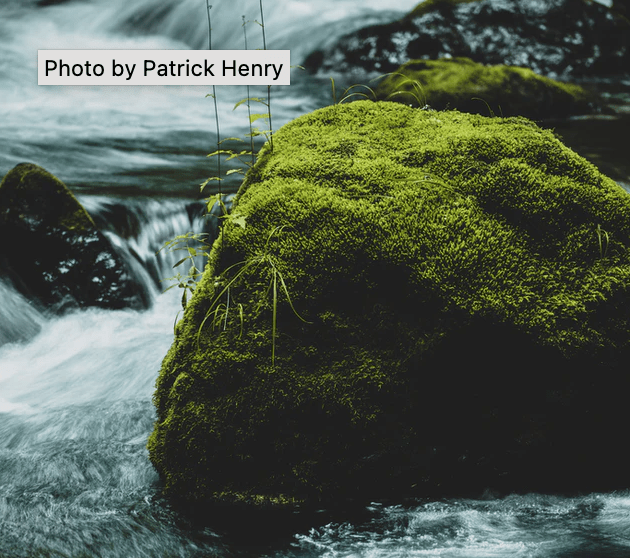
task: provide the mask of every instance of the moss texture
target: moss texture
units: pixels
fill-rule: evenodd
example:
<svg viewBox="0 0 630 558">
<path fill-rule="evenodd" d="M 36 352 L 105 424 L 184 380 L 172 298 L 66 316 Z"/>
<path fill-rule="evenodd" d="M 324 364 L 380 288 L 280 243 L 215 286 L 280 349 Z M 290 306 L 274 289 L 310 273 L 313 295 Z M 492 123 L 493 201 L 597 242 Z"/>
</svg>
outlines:
<svg viewBox="0 0 630 558">
<path fill-rule="evenodd" d="M 324 108 L 290 122 L 274 135 L 273 153 L 266 145 L 245 181 L 196 292 L 176 330 L 176 338 L 162 365 L 154 398 L 158 417 L 148 445 L 151 459 L 163 479 L 166 493 L 192 501 L 212 500 L 281 503 L 419 494 L 480 475 L 482 484 L 496 467 L 525 467 L 530 477 L 538 465 L 548 472 L 555 461 L 545 448 L 552 447 L 565 461 L 558 473 L 567 479 L 566 464 L 593 452 L 590 440 L 603 439 L 581 414 L 583 385 L 569 364 L 578 362 L 613 370 L 619 357 L 627 354 L 630 293 L 630 198 L 620 187 L 532 121 L 417 110 L 396 103 L 364 101 Z M 475 452 L 491 463 L 488 467 L 469 457 Z"/>
<path fill-rule="evenodd" d="M 379 83 L 376 93 L 378 99 L 396 101 L 416 107 L 427 104 L 436 110 L 455 109 L 464 112 L 488 115 L 492 113 L 505 116 L 522 116 L 533 118 L 565 117 L 569 115 L 589 113 L 594 111 L 593 98 L 580 86 L 560 82 L 541 76 L 526 68 L 505 65 L 485 66 L 474 62 L 468 58 L 454 58 L 450 59 L 409 61 Z"/>
<path fill-rule="evenodd" d="M 37 213 L 37 219 L 53 226 L 59 226 L 65 229 L 80 232 L 91 230 L 96 226 L 92 219 L 65 184 L 56 177 L 37 165 L 26 163 L 22 163 L 13 168 L 3 179 L 0 185 L 0 221 L 9 222 L 18 221 L 25 216 L 31 219 Z"/>
</svg>

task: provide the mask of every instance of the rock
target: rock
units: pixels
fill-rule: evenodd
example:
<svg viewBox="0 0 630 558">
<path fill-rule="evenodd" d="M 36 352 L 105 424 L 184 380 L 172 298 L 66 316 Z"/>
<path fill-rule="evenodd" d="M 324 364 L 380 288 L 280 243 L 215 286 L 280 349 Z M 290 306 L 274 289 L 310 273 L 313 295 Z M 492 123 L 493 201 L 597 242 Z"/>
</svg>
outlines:
<svg viewBox="0 0 630 558">
<path fill-rule="evenodd" d="M 613 0 L 613 9 L 617 11 L 618 13 L 623 15 L 627 17 L 630 16 L 630 0 Z"/>
<path fill-rule="evenodd" d="M 163 481 L 165 494 L 204 506 L 210 502 L 268 504 L 318 503 L 463 493 L 472 490 L 588 489 L 596 483 L 626 486 L 625 447 L 618 440 L 619 426 L 629 424 L 625 413 L 629 382 L 626 363 L 630 349 L 630 197 L 615 183 L 532 121 L 412 109 L 399 103 L 363 101 L 331 106 L 297 118 L 274 134 L 273 148 L 264 147 L 242 186 L 197 290 L 177 328 L 174 343 L 163 361 L 154 398 L 158 417 L 148 443 L 150 457 Z"/>
<path fill-rule="evenodd" d="M 541 75 L 563 80 L 598 75 L 621 74 L 628 75 L 630 66 L 630 22 L 616 11 L 590 0 L 549 0 L 544 2 L 531 0 L 429 0 L 421 3 L 404 18 L 388 24 L 371 26 L 349 34 L 327 49 L 312 53 L 304 64 L 308 69 L 325 73 L 346 73 L 354 71 L 389 73 L 410 60 L 452 57 L 466 57 L 483 64 L 526 67 Z"/>
<path fill-rule="evenodd" d="M 489 115 L 493 113 L 504 116 L 523 116 L 535 119 L 554 117 L 559 118 L 575 114 L 587 114 L 595 111 L 594 98 L 579 86 L 561 83 L 538 75 L 529 69 L 506 66 L 484 66 L 466 58 L 434 60 L 416 60 L 408 62 L 381 81 L 375 91 L 378 99 L 400 102 L 416 107 L 427 105 L 436 110 L 453 109 L 465 112 Z"/>
<path fill-rule="evenodd" d="M 66 186 L 60 180 L 37 165 L 22 162 L 8 172 L 0 184 L 0 238 L 4 239 L 0 253 L 0 272 L 7 276 L 25 296 L 38 298 L 45 305 L 60 309 L 77 306 L 84 307 L 93 306 L 116 309 L 129 307 L 142 308 L 149 304 L 141 285 L 129 274 L 120 258 L 94 224 L 92 219 Z"/>
</svg>

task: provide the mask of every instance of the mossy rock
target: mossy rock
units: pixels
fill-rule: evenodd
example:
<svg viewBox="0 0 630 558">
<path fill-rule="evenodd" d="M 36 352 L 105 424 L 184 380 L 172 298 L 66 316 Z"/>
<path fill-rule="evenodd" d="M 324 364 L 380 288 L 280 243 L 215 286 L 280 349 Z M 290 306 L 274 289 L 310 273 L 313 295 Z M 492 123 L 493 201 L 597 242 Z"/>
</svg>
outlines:
<svg viewBox="0 0 630 558">
<path fill-rule="evenodd" d="M 496 489 L 544 489 L 548 481 L 557 490 L 590 479 L 628 483 L 617 432 L 629 423 L 623 411 L 629 385 L 624 360 L 628 357 L 630 309 L 630 198 L 620 187 L 564 145 L 551 133 L 522 118 L 490 118 L 456 112 L 422 111 L 396 103 L 363 101 L 328 107 L 296 119 L 276 132 L 245 179 L 198 287 L 176 329 L 175 341 L 163 362 L 154 398 L 158 417 L 147 447 L 167 494 L 191 503 L 234 502 L 285 504 L 437 494 L 489 487 Z"/>
<path fill-rule="evenodd" d="M 37 299 L 47 306 L 56 310 L 63 310 L 68 308 L 94 306 L 108 308 L 147 307 L 149 300 L 143 287 L 133 276 L 84 208 L 62 181 L 36 164 L 21 163 L 7 173 L 0 184 L 0 237 L 3 243 L 0 253 L 0 273 L 6 275 L 25 296 Z"/>
<path fill-rule="evenodd" d="M 464 112 L 489 115 L 494 114 L 505 116 L 524 116 L 532 119 L 565 117 L 570 115 L 591 113 L 595 110 L 594 99 L 584 89 L 577 85 L 563 83 L 538 75 L 529 69 L 511 66 L 484 66 L 466 58 L 433 60 L 416 60 L 408 62 L 382 80 L 374 92 L 379 100 L 390 100 L 407 104 L 415 107 L 429 105 L 436 110 L 455 109 Z"/>
</svg>

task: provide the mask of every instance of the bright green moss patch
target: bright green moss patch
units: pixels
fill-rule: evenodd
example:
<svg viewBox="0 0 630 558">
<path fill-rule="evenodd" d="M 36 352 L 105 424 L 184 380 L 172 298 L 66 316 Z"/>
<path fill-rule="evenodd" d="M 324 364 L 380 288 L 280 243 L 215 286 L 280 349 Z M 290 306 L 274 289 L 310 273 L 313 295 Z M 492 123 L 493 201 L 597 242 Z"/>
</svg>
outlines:
<svg viewBox="0 0 630 558">
<path fill-rule="evenodd" d="M 246 222 L 228 220 L 160 372 L 154 399 L 158 418 L 149 441 L 150 457 L 164 481 L 166 493 L 194 501 L 294 502 L 420 494 L 480 475 L 476 460 L 460 456 L 485 451 L 514 457 L 514 467 L 530 467 L 525 456 L 534 444 L 536 420 L 562 425 L 573 410 L 553 404 L 552 393 L 582 389 L 580 376 L 571 373 L 576 361 L 599 374 L 602 366 L 615 367 L 628 353 L 630 306 L 630 198 L 621 188 L 547 132 L 526 119 L 488 118 L 456 112 L 421 111 L 398 104 L 363 102 L 327 107 L 292 121 L 274 135 L 274 152 L 265 147 L 237 196 L 234 209 Z M 563 444 L 574 444 L 573 431 L 550 443 L 566 461 L 572 455 Z M 580 427 L 581 441 L 598 435 Z M 540 460 L 556 463 L 547 453 Z"/>
<path fill-rule="evenodd" d="M 501 116 L 525 116 L 529 118 L 562 117 L 593 112 L 593 99 L 582 87 L 572 84 L 562 83 L 539 75 L 526 68 L 500 65 L 494 66 L 485 66 L 464 58 L 434 60 L 416 60 L 408 62 L 380 82 L 376 90 L 377 99 L 390 100 L 417 107 L 428 104 L 436 110 L 456 109 L 462 112 Z"/>
</svg>

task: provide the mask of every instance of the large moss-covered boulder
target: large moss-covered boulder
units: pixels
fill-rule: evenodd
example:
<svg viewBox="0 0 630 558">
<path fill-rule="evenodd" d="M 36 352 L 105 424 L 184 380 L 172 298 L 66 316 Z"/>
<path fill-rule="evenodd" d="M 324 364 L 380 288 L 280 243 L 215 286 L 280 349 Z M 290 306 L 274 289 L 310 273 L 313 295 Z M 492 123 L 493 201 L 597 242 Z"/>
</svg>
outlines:
<svg viewBox="0 0 630 558">
<path fill-rule="evenodd" d="M 453 58 L 449 59 L 409 61 L 381 81 L 375 91 L 377 99 L 398 101 L 415 107 L 421 107 L 427 104 L 436 110 L 453 109 L 465 112 L 489 115 L 493 113 L 504 116 L 523 116 L 534 119 L 547 118 L 560 118 L 575 114 L 585 114 L 595 111 L 595 99 L 578 85 L 562 83 L 536 74 L 530 69 L 511 66 L 484 66 L 466 58 Z"/>
<path fill-rule="evenodd" d="M 324 73 L 373 72 L 383 74 L 392 71 L 409 60 L 451 57 L 468 57 L 482 64 L 502 64 L 529 68 L 541 75 L 557 79 L 570 80 L 587 76 L 616 74 L 627 75 L 630 67 L 630 21 L 622 15 L 626 2 L 616 2 L 616 9 L 611 9 L 594 0 L 425 0 L 399 20 L 367 27 L 340 37 L 336 42 L 312 53 L 303 63 L 307 68 Z"/>
<path fill-rule="evenodd" d="M 55 309 L 94 306 L 107 308 L 146 307 L 148 299 L 141 284 L 134 279 L 122 260 L 69 189 L 60 180 L 37 165 L 22 162 L 7 173 L 0 184 L 0 274 L 6 276 L 26 297 L 38 299 L 45 305 Z"/>
<path fill-rule="evenodd" d="M 630 197 L 616 184 L 532 121 L 413 109 L 397 103 L 364 101 L 324 108 L 290 122 L 264 148 L 238 194 L 233 211 L 214 247 L 203 278 L 176 329 L 176 338 L 163 363 L 154 396 L 158 418 L 149 441 L 150 458 L 161 475 L 166 493 L 190 501 L 300 502 L 421 495 L 482 489 L 592 489 L 599 482 L 627 486 L 625 449 L 617 436 L 629 425 L 626 413 L 630 315 Z"/>
</svg>

